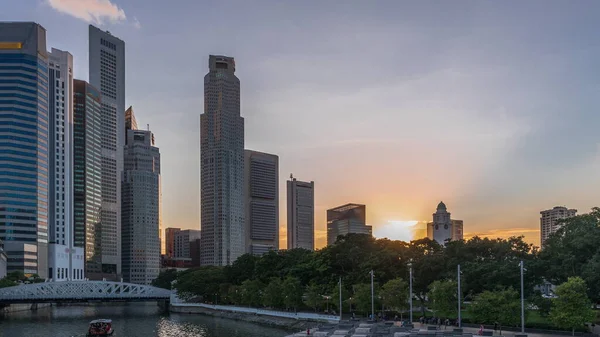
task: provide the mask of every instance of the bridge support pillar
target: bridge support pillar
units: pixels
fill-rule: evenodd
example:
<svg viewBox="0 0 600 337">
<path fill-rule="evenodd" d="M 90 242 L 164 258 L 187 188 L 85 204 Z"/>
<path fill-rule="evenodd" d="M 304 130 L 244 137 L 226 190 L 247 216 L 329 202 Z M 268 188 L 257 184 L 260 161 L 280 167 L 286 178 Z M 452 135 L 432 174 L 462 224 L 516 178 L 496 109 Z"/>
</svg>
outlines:
<svg viewBox="0 0 600 337">
<path fill-rule="evenodd" d="M 169 300 L 160 300 L 156 302 L 158 303 L 157 304 L 162 310 L 167 311 L 169 310 L 170 302 Z"/>
<path fill-rule="evenodd" d="M 37 310 L 38 308 L 38 304 L 36 303 L 34 303 L 32 304 L 30 309 L 33 311 Z"/>
</svg>

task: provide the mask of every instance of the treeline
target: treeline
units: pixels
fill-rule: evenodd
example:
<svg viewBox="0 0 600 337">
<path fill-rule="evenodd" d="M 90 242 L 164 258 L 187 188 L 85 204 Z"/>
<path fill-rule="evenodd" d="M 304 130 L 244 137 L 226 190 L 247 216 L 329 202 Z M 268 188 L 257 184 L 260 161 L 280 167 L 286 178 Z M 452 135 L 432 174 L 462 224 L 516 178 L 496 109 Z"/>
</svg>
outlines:
<svg viewBox="0 0 600 337">
<path fill-rule="evenodd" d="M 172 280 L 180 296 L 204 301 L 292 310 L 308 309 L 319 311 L 328 309 L 339 310 L 339 278 L 342 277 L 343 312 L 354 311 L 365 314 L 371 311 L 370 270 L 374 271 L 376 306 L 399 311 L 407 310 L 409 267 L 413 268 L 413 290 L 415 307 L 420 307 L 425 315 L 425 308 L 437 309 L 438 317 L 457 317 L 456 294 L 457 266 L 461 266 L 461 282 L 462 298 L 474 306 L 510 298 L 518 302 L 520 285 L 520 261 L 524 261 L 526 271 L 524 275 L 525 296 L 544 316 L 550 313 L 551 303 L 533 289 L 545 280 L 557 285 L 568 281 L 570 277 L 580 277 L 588 299 L 596 303 L 600 298 L 600 209 L 594 208 L 591 212 L 561 221 L 562 228 L 548 240 L 542 251 L 523 241 L 522 236 L 503 239 L 473 238 L 468 240 L 449 242 L 445 247 L 428 239 L 407 242 L 378 239 L 365 235 L 351 235 L 340 237 L 335 244 L 314 252 L 299 249 L 271 252 L 259 257 L 246 254 L 227 267 L 202 267 L 181 272 L 169 271 L 162 273 L 153 284 L 170 289 Z M 454 296 L 454 301 L 436 301 L 431 299 Z M 477 317 L 477 310 L 473 311 L 475 318 L 487 321 L 490 317 Z M 515 318 L 499 318 L 512 325 Z"/>
</svg>

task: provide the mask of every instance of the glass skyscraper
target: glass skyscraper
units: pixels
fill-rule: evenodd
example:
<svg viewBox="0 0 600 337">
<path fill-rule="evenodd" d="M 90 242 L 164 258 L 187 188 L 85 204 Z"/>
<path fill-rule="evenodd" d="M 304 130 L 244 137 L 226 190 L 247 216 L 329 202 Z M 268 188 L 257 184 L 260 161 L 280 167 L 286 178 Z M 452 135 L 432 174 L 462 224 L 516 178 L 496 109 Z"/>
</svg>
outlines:
<svg viewBox="0 0 600 337">
<path fill-rule="evenodd" d="M 48 101 L 48 55 L 46 45 L 46 30 L 38 24 L 30 22 L 0 22 L 0 239 L 4 241 L 4 247 L 8 256 L 7 267 L 8 271 L 22 271 L 26 274 L 37 274 L 41 277 L 47 277 L 48 267 L 48 179 L 49 163 L 48 152 L 49 148 Z"/>
<path fill-rule="evenodd" d="M 99 91 L 85 81 L 74 80 L 74 142 L 74 176 L 73 180 L 74 190 L 74 247 L 84 248 L 85 268 L 85 277 L 92 277 L 101 275 L 102 271 L 100 224 L 101 198 L 101 96 Z"/>
<path fill-rule="evenodd" d="M 201 117 L 201 265 L 213 265 L 220 266 L 229 265 L 245 252 L 244 165 L 244 120 L 240 113 L 240 81 L 235 75 L 235 62 L 233 57 L 209 55 L 209 71 L 204 78 L 204 112 Z"/>
</svg>

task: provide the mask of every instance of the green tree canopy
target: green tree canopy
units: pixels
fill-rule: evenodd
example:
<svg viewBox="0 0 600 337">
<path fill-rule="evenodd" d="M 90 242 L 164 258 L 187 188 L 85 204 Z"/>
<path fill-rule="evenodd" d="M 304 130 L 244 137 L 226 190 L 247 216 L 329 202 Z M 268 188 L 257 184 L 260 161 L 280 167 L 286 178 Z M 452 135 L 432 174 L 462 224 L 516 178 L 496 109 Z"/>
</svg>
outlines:
<svg viewBox="0 0 600 337">
<path fill-rule="evenodd" d="M 304 290 L 300 281 L 297 277 L 288 276 L 283 282 L 284 295 L 283 302 L 287 309 L 293 308 L 295 311 L 302 303 L 302 298 Z"/>
<path fill-rule="evenodd" d="M 587 287 L 585 281 L 579 277 L 570 277 L 566 282 L 558 286 L 555 292 L 558 297 L 553 299 L 553 305 L 550 314 L 550 318 L 556 326 L 563 328 L 572 329 L 573 335 L 576 328 L 582 327 L 585 323 L 590 322 L 596 317 L 591 307 L 591 303 L 587 295 Z"/>
<path fill-rule="evenodd" d="M 323 303 L 322 293 L 322 289 L 316 283 L 312 283 L 307 286 L 303 299 L 306 305 L 316 311 L 319 306 Z"/>
<path fill-rule="evenodd" d="M 476 323 L 487 324 L 492 324 L 497 323 L 510 326 L 517 326 L 520 321 L 520 297 L 518 292 L 511 288 L 504 290 L 490 291 L 486 291 L 476 296 L 472 303 L 468 308 L 468 312 Z"/>
<path fill-rule="evenodd" d="M 396 278 L 386 282 L 383 286 L 380 293 L 383 303 L 387 308 L 393 309 L 399 311 L 403 311 L 408 309 L 409 287 L 407 282 L 400 278 Z"/>
<path fill-rule="evenodd" d="M 264 292 L 263 301 L 264 306 L 274 308 L 280 308 L 284 307 L 284 293 L 283 282 L 278 278 L 274 277 L 265 288 Z"/>
<path fill-rule="evenodd" d="M 152 286 L 153 286 L 166 289 L 171 289 L 172 285 L 172 282 L 176 280 L 177 278 L 178 273 L 176 269 L 168 269 L 159 273 L 158 277 L 154 280 L 152 282 Z"/>
<path fill-rule="evenodd" d="M 430 286 L 430 290 L 428 294 L 429 304 L 430 308 L 434 311 L 437 317 L 452 318 L 458 317 L 458 313 L 457 282 L 449 280 L 443 281 L 438 280 L 433 282 Z"/>
</svg>

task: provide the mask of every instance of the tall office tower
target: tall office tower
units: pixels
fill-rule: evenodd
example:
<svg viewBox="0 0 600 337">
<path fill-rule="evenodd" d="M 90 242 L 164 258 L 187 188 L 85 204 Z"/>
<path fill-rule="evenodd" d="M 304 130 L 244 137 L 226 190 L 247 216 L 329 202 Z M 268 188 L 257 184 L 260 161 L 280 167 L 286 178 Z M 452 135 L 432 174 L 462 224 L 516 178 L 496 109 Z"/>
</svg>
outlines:
<svg viewBox="0 0 600 337">
<path fill-rule="evenodd" d="M 327 244 L 330 245 L 334 244 L 340 235 L 346 235 L 351 233 L 358 234 L 365 234 L 372 235 L 372 226 L 366 225 L 366 206 L 358 204 L 347 204 L 331 209 L 327 210 Z"/>
<path fill-rule="evenodd" d="M 201 213 L 202 246 L 201 264 L 221 266 L 229 265 L 245 252 L 244 168 L 244 119 L 240 115 L 240 81 L 235 75 L 235 62 L 233 57 L 209 55 L 209 71 L 204 78 L 204 112 L 201 116 Z"/>
<path fill-rule="evenodd" d="M 46 30 L 38 24 L 29 22 L 0 22 L 0 220 L 0 240 L 3 240 L 8 259 L 8 272 L 22 271 L 26 274 L 38 274 L 43 278 L 48 276 L 48 210 L 49 195 L 48 176 L 49 127 L 48 98 L 48 54 L 46 48 Z"/>
<path fill-rule="evenodd" d="M 109 279 L 120 280 L 121 268 L 121 178 L 123 170 L 123 152 L 125 136 L 125 45 L 123 41 L 110 34 L 90 25 L 89 30 L 89 78 L 90 84 L 99 89 L 101 94 L 101 140 L 102 150 L 101 157 L 102 169 L 101 173 L 102 183 L 102 193 L 101 226 L 100 231 L 101 241 L 102 273 Z"/>
<path fill-rule="evenodd" d="M 555 233 L 561 227 L 556 224 L 557 220 L 575 216 L 578 210 L 574 209 L 569 209 L 565 207 L 561 206 L 557 206 L 549 210 L 545 210 L 540 212 L 541 215 L 540 220 L 540 241 L 542 248 L 545 242 L 551 234 Z"/>
<path fill-rule="evenodd" d="M 160 182 L 160 155 L 159 150 L 154 143 L 154 138 L 151 131 L 128 129 L 124 154 L 124 170 L 122 186 L 122 265 L 123 277 L 126 282 L 141 284 L 149 284 L 158 277 L 160 265 L 160 218 L 161 189 Z"/>
<path fill-rule="evenodd" d="M 175 234 L 181 230 L 180 228 L 166 228 L 165 231 L 165 254 L 167 258 L 173 258 L 174 256 L 174 252 Z"/>
<path fill-rule="evenodd" d="M 83 248 L 74 246 L 73 217 L 73 200 L 74 196 L 73 181 L 73 58 L 70 53 L 53 48 L 49 56 L 49 93 L 48 97 L 49 105 L 49 186 L 49 210 L 48 214 L 49 224 L 49 243 L 48 252 L 49 266 L 48 277 L 56 281 L 60 281 L 72 279 L 83 279 L 84 269 Z"/>
<path fill-rule="evenodd" d="M 310 250 L 314 250 L 314 182 L 305 182 L 299 181 L 291 176 L 287 183 L 287 249 L 302 248 Z"/>
<path fill-rule="evenodd" d="M 125 130 L 137 130 L 138 128 L 137 122 L 132 106 L 130 106 L 125 112 Z"/>
<path fill-rule="evenodd" d="M 427 226 L 427 235 L 429 239 L 437 241 L 440 245 L 445 245 L 448 240 L 454 241 L 455 240 L 463 240 L 463 220 L 454 220 L 450 218 L 451 214 L 447 210 L 446 205 L 442 202 L 440 202 L 437 207 L 436 213 L 433 213 L 433 222 L 429 222 Z"/>
<path fill-rule="evenodd" d="M 76 278 L 103 279 L 102 268 L 100 225 L 101 199 L 102 190 L 101 177 L 101 96 L 99 91 L 85 81 L 73 80 L 74 109 L 73 126 L 74 160 L 73 180 L 74 190 L 74 246 L 84 250 L 85 271 L 83 275 L 76 271 Z"/>
<path fill-rule="evenodd" d="M 245 175 L 244 177 L 246 185 L 245 192 L 245 218 L 246 226 L 245 231 L 246 253 L 250 253 L 256 255 L 260 255 L 272 250 L 278 250 L 279 246 L 279 191 L 278 156 L 271 154 L 248 150 L 245 150 Z"/>
</svg>

